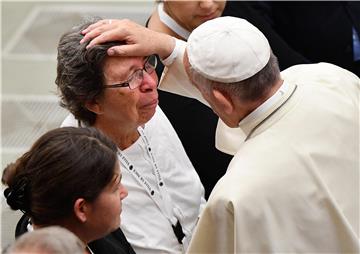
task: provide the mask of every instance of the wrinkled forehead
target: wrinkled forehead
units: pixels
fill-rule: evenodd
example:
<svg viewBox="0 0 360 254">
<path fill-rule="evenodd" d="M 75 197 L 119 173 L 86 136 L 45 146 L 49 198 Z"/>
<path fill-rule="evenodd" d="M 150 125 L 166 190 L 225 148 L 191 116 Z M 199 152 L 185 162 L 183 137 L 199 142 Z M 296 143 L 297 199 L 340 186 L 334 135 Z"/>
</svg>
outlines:
<svg viewBox="0 0 360 254">
<path fill-rule="evenodd" d="M 105 79 L 110 81 L 115 80 L 124 80 L 136 70 L 139 69 L 143 68 L 144 62 L 146 58 L 147 57 L 119 57 L 109 56 L 104 60 L 103 67 L 103 71 Z"/>
</svg>

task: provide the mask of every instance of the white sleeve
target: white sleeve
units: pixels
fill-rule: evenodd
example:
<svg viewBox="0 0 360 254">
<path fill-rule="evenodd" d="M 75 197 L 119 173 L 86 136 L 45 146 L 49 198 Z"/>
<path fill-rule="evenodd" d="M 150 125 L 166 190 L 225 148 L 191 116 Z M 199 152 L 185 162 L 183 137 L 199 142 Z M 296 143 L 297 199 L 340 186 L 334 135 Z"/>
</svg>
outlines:
<svg viewBox="0 0 360 254">
<path fill-rule="evenodd" d="M 79 127 L 78 121 L 75 119 L 74 115 L 70 113 L 64 120 L 61 124 L 60 127 Z"/>
<path fill-rule="evenodd" d="M 178 55 L 181 54 L 181 42 L 185 42 L 184 41 L 177 39 L 173 37 L 173 38 L 175 41 L 175 46 L 172 52 L 167 58 L 163 59 L 161 59 L 161 62 L 166 66 L 168 66 L 172 64 L 175 60 Z"/>
<path fill-rule="evenodd" d="M 165 91 L 173 93 L 187 97 L 194 98 L 206 105 L 209 106 L 207 102 L 203 98 L 200 93 L 197 89 L 191 82 L 188 77 L 183 64 L 183 58 L 186 47 L 186 42 L 176 39 L 176 45 L 173 52 L 168 58 L 164 60 L 168 64 L 165 68 L 160 81 L 159 89 Z M 170 56 L 171 58 L 169 61 Z"/>
<path fill-rule="evenodd" d="M 176 44 L 175 48 L 173 52 L 171 62 L 168 57 L 165 61 L 169 60 L 169 65 L 164 70 L 160 83 L 159 89 L 165 91 L 188 97 L 197 99 L 205 105 L 209 106 L 195 86 L 192 84 L 187 75 L 183 63 L 183 57 L 186 47 L 186 42 L 180 40 L 176 40 Z M 218 124 L 216 131 L 216 148 L 230 155 L 234 155 L 238 149 L 238 146 L 242 145 L 245 138 L 244 134 L 240 128 L 232 128 L 228 127 L 220 118 Z"/>
</svg>

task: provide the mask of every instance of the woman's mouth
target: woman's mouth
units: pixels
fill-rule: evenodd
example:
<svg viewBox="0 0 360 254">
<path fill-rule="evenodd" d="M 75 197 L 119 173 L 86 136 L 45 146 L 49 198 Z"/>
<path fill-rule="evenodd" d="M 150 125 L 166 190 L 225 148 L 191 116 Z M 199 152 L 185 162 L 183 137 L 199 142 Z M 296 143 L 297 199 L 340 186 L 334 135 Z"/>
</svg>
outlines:
<svg viewBox="0 0 360 254">
<path fill-rule="evenodd" d="M 217 17 L 217 11 L 213 11 L 215 12 L 212 12 L 208 14 L 203 15 L 199 15 L 200 19 L 205 20 L 209 20 L 213 19 Z"/>
<path fill-rule="evenodd" d="M 155 99 L 151 101 L 143 106 L 145 108 L 155 108 L 158 104 L 158 99 Z"/>
</svg>

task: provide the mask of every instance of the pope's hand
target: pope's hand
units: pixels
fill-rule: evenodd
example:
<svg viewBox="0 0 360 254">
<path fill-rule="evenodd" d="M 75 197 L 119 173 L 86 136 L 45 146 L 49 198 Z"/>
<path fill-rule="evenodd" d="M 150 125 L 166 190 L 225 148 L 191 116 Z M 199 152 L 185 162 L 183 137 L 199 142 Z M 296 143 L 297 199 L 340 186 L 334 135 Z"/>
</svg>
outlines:
<svg viewBox="0 0 360 254">
<path fill-rule="evenodd" d="M 86 48 L 89 48 L 95 45 L 113 41 L 119 41 L 124 45 L 114 46 L 108 49 L 108 55 L 113 56 L 146 56 L 154 54 L 158 54 L 163 59 L 169 56 L 175 47 L 175 39 L 168 35 L 150 30 L 136 23 L 126 19 L 121 20 L 101 20 L 91 25 L 81 32 L 85 37 L 79 42 L 82 43 L 90 41 Z"/>
</svg>

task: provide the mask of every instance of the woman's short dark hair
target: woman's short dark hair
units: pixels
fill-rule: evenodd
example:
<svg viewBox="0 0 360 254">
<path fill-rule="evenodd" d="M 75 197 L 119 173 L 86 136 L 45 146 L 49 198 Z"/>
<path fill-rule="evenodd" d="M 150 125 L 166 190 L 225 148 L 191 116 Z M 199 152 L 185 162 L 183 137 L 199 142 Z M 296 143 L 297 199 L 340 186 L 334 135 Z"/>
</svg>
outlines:
<svg viewBox="0 0 360 254">
<path fill-rule="evenodd" d="M 119 42 L 112 42 L 94 46 L 90 49 L 85 49 L 89 42 L 80 44 L 80 40 L 84 37 L 80 32 L 90 25 L 101 19 L 95 17 L 93 20 L 72 28 L 71 30 L 62 35 L 58 44 L 57 67 L 57 76 L 55 82 L 60 93 L 61 101 L 61 106 L 67 109 L 79 120 L 90 126 L 95 122 L 96 114 L 86 108 L 86 102 L 92 102 L 97 98 L 101 96 L 103 92 L 103 83 L 104 79 L 103 70 L 103 65 L 107 55 L 107 49 L 115 45 L 122 44 Z"/>
<path fill-rule="evenodd" d="M 11 208 L 15 210 L 21 209 L 25 214 L 29 215 L 35 224 L 44 226 L 55 225 L 62 219 L 69 218 L 73 213 L 73 206 L 76 199 L 83 198 L 90 202 L 94 201 L 106 186 L 110 183 L 114 176 L 114 169 L 117 162 L 117 147 L 113 142 L 99 131 L 94 128 L 83 128 L 66 127 L 54 129 L 48 132 L 39 138 L 28 151 L 15 162 L 7 166 L 3 173 L 2 181 L 9 186 L 4 193 Z"/>
</svg>

